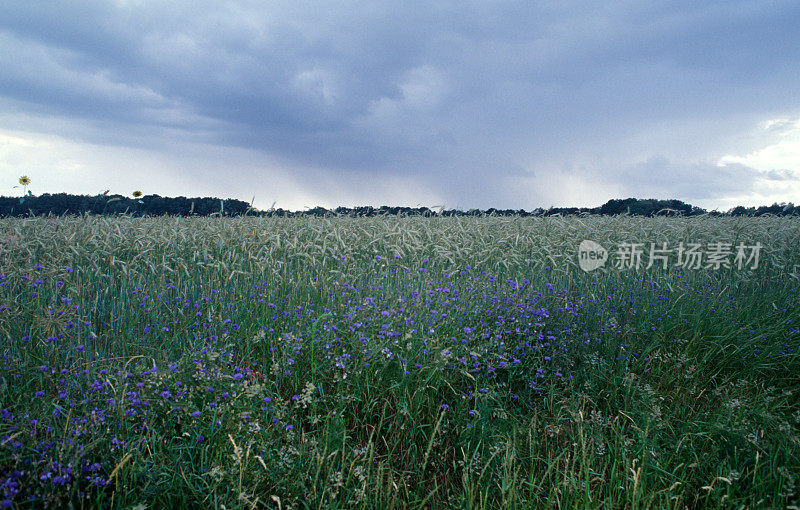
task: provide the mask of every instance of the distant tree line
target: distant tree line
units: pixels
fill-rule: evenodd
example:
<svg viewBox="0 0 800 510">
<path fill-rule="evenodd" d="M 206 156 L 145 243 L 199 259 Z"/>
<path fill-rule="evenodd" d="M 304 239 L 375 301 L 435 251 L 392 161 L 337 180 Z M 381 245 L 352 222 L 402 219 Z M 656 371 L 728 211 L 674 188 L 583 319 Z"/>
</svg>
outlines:
<svg viewBox="0 0 800 510">
<path fill-rule="evenodd" d="M 641 199 L 631 198 L 610 200 L 601 206 L 592 208 L 563 207 L 537 208 L 530 211 L 507 209 L 468 210 L 446 209 L 433 210 L 427 207 L 378 207 L 366 206 L 350 208 L 344 207 L 329 209 L 318 207 L 301 211 L 291 211 L 280 209 L 258 210 L 242 200 L 211 198 L 162 197 L 158 195 L 147 195 L 140 198 L 132 198 L 119 195 L 74 195 L 60 193 L 54 194 L 31 195 L 23 197 L 0 197 L 0 217 L 41 215 L 109 215 L 128 214 L 134 216 L 158 216 L 162 215 L 181 216 L 238 216 L 243 215 L 293 217 L 316 216 L 362 216 L 366 217 L 386 215 L 429 216 L 476 216 L 489 215 L 504 216 L 611 215 L 626 214 L 640 216 L 671 215 L 692 216 L 703 214 L 723 216 L 800 215 L 800 206 L 789 203 L 747 208 L 739 206 L 725 212 L 711 211 L 675 200 Z"/>
<path fill-rule="evenodd" d="M 119 195 L 72 195 L 63 193 L 53 194 L 44 194 L 36 196 L 32 195 L 20 198 L 8 197 L 0 197 L 0 216 L 57 215 L 81 215 L 85 214 L 104 215 L 130 214 L 134 216 L 157 216 L 164 215 L 185 216 L 194 215 L 203 216 L 218 215 L 233 216 L 245 214 L 249 210 L 253 211 L 249 204 L 240 200 L 211 198 L 162 197 L 158 195 L 147 195 L 140 198 L 132 198 Z"/>
</svg>

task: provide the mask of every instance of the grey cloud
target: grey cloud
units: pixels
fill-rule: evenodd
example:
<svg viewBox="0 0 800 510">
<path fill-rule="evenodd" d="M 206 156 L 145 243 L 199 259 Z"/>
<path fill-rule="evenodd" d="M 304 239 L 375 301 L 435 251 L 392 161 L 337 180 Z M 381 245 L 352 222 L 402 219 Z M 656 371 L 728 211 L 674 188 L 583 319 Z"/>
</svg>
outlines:
<svg viewBox="0 0 800 510">
<path fill-rule="evenodd" d="M 522 200 L 514 181 L 547 172 L 547 162 L 584 157 L 668 122 L 688 123 L 717 118 L 722 126 L 734 111 L 742 120 L 800 108 L 800 46 L 791 44 L 800 20 L 800 5 L 794 2 L 712 1 L 671 3 L 669 8 L 658 2 L 601 3 L 593 7 L 553 1 L 538 6 L 525 2 L 445 2 L 430 6 L 409 2 L 350 2 L 346 3 L 177 1 L 173 2 L 41 1 L 0 3 L 0 101 L 33 115 L 68 117 L 95 127 L 94 140 L 125 145 L 165 144 L 171 136 L 260 150 L 297 165 L 356 175 L 407 176 L 425 181 L 466 206 L 479 203 L 498 206 Z M 631 163 L 625 159 L 597 164 L 607 179 L 634 182 L 642 189 L 715 194 L 725 171 L 746 181 L 751 174 L 744 169 L 699 167 L 698 187 L 672 184 L 658 172 L 680 171 L 682 154 L 671 152 L 668 163 L 654 160 L 616 176 L 614 169 Z M 731 123 L 695 143 L 709 151 L 740 127 Z M 661 147 L 640 147 L 639 151 L 660 154 Z M 677 142 L 690 135 L 677 132 L 672 136 Z"/>
<path fill-rule="evenodd" d="M 800 181 L 800 176 L 797 175 L 797 173 L 787 169 L 772 169 L 774 170 L 769 170 L 763 173 L 763 178 L 774 181 Z"/>
<path fill-rule="evenodd" d="M 624 170 L 620 175 L 619 181 L 625 194 L 642 198 L 666 198 L 681 197 L 689 201 L 703 199 L 742 195 L 753 189 L 760 180 L 797 180 L 797 177 L 786 172 L 778 171 L 763 172 L 739 163 L 731 163 L 721 166 L 709 163 L 694 163 L 686 164 L 673 162 L 661 157 L 655 157 Z"/>
</svg>

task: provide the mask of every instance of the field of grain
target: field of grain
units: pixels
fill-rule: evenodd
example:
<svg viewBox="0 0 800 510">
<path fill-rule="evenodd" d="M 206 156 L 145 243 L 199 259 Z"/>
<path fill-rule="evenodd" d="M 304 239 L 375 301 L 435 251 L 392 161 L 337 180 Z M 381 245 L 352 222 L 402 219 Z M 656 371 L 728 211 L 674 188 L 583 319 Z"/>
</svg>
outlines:
<svg viewBox="0 0 800 510">
<path fill-rule="evenodd" d="M 121 507 L 307 508 L 575 507 L 592 508 L 777 507 L 797 505 L 800 473 L 800 220 L 795 217 L 616 217 L 130 218 L 125 216 L 0 219 L 0 507 Z M 576 251 L 581 240 L 593 240 L 610 249 L 622 243 L 762 245 L 758 266 L 617 268 L 611 263 L 591 273 L 580 270 Z"/>
</svg>

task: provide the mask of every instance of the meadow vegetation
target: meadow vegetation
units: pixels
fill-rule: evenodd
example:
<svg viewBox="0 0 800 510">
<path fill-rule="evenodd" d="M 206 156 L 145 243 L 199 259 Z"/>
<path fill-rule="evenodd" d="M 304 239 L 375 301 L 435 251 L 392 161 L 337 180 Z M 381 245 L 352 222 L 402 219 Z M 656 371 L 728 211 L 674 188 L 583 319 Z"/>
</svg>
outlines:
<svg viewBox="0 0 800 510">
<path fill-rule="evenodd" d="M 797 504 L 800 473 L 800 219 L 793 217 L 538 217 L 202 218 L 82 217 L 0 219 L 0 508 L 109 507 L 317 508 L 562 507 L 598 508 L 783 507 Z M 612 265 L 587 273 L 578 268 L 577 247 L 586 238 L 611 249 L 621 242 L 762 244 L 758 267 L 624 269 Z"/>
</svg>

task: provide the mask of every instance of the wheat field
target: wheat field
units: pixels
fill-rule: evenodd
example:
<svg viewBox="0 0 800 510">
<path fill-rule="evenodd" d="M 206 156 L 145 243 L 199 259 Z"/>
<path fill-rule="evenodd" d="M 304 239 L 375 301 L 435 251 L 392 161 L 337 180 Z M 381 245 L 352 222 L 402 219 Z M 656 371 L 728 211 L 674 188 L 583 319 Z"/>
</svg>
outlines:
<svg viewBox="0 0 800 510">
<path fill-rule="evenodd" d="M 0 375 L 0 506 L 19 508 L 59 507 L 370 508 L 526 508 L 550 506 L 591 508 L 784 507 L 799 504 L 796 485 L 800 472 L 800 279 L 800 221 L 795 217 L 496 217 L 156 218 L 66 217 L 0 219 L 0 335 L 3 359 Z M 579 268 L 578 245 L 590 239 L 609 249 L 628 243 L 657 246 L 762 246 L 757 264 L 687 267 L 616 267 L 612 262 L 590 273 Z"/>
</svg>

